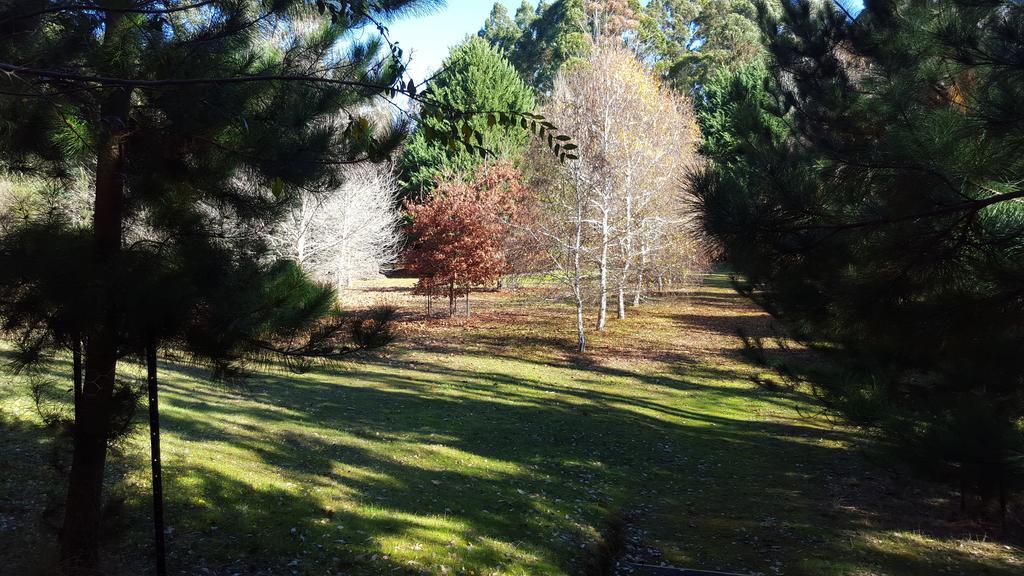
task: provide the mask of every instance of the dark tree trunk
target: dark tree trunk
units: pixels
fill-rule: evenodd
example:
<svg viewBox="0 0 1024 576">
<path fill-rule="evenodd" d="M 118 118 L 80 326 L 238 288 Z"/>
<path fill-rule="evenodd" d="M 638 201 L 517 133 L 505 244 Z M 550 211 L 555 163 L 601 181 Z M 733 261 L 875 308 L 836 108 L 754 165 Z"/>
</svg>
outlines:
<svg viewBox="0 0 1024 576">
<path fill-rule="evenodd" d="M 126 165 L 125 153 L 131 93 L 130 89 L 112 88 L 99 108 L 104 130 L 97 152 L 93 229 L 98 277 L 104 284 L 96 304 L 101 320 L 88 328 L 83 381 L 73 441 L 73 456 L 66 499 L 64 523 L 61 533 L 61 563 L 67 572 L 75 575 L 96 574 L 98 570 L 100 532 L 105 461 L 118 357 L 118 333 L 119 315 L 115 285 L 122 234 L 123 191 Z M 113 44 L 122 29 L 123 13 L 107 13 L 104 44 Z"/>
<path fill-rule="evenodd" d="M 76 416 L 73 439 L 73 455 L 67 494 L 64 523 L 61 535 L 61 561 L 70 574 L 94 574 L 98 563 L 98 545 L 102 506 L 102 493 L 106 452 L 116 365 L 116 346 L 111 329 L 105 329 L 89 338 L 86 356 L 84 382 Z"/>
<path fill-rule="evenodd" d="M 75 334 L 72 345 L 73 373 L 74 412 L 76 424 L 78 419 L 78 414 L 82 393 L 82 357 L 81 340 L 79 335 Z"/>
<path fill-rule="evenodd" d="M 449 286 L 449 317 L 454 317 L 456 312 L 456 303 L 455 286 L 453 281 Z"/>
<path fill-rule="evenodd" d="M 166 576 L 166 564 L 165 539 L 160 438 L 156 342 L 151 339 L 147 344 L 146 353 L 150 435 L 151 445 L 152 487 L 153 504 L 154 540 L 156 559 L 156 576 Z"/>
<path fill-rule="evenodd" d="M 466 313 L 466 317 L 469 318 L 470 316 L 470 292 L 469 288 L 467 288 L 465 297 Z"/>
</svg>

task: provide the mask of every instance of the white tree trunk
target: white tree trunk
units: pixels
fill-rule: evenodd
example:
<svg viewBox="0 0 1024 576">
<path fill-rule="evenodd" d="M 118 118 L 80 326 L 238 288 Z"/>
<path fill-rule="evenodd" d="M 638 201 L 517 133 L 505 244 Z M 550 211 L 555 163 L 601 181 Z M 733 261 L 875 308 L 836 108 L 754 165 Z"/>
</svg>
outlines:
<svg viewBox="0 0 1024 576">
<path fill-rule="evenodd" d="M 625 300 L 625 289 L 629 279 L 631 264 L 634 257 L 634 250 L 633 237 L 634 233 L 633 210 L 632 170 L 628 169 L 624 188 L 625 200 L 625 233 L 620 245 L 620 250 L 622 258 L 618 282 L 618 320 L 626 319 Z"/>
<path fill-rule="evenodd" d="M 586 351 L 586 341 L 584 323 L 584 318 L 583 301 L 578 295 L 576 301 L 577 324 L 578 342 L 578 352 L 583 353 Z"/>
<path fill-rule="evenodd" d="M 603 331 L 606 325 L 608 293 L 608 272 L 609 230 L 608 213 L 605 209 L 602 219 L 602 242 L 601 253 L 599 261 L 599 310 L 597 324 L 597 331 Z"/>
<path fill-rule="evenodd" d="M 636 307 L 640 306 L 642 298 L 644 279 L 647 269 L 647 246 L 645 245 L 641 247 L 641 254 L 638 272 L 637 275 L 636 286 L 632 305 Z"/>
<path fill-rule="evenodd" d="M 582 260 L 583 242 L 584 212 L 586 208 L 586 199 L 577 199 L 576 206 L 575 231 L 573 250 L 573 275 L 572 286 L 576 304 L 578 344 L 578 352 L 583 354 L 586 350 L 586 339 L 584 325 L 583 280 Z"/>
</svg>

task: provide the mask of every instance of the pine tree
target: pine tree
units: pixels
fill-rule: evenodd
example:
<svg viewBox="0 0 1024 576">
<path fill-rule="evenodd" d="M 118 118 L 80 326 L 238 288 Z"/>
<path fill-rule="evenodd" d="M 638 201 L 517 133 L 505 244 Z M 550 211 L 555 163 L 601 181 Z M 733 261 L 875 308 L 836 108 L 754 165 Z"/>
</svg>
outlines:
<svg viewBox="0 0 1024 576">
<path fill-rule="evenodd" d="M 383 159 L 402 137 L 401 126 L 374 128 L 357 113 L 369 99 L 405 87 L 399 52 L 389 54 L 382 40 L 348 44 L 347 53 L 336 50 L 350 30 L 383 24 L 425 1 L 341 2 L 219 0 L 148 3 L 126 0 L 89 6 L 16 0 L 1 7 L 0 84 L 0 161 L 6 169 L 66 181 L 82 165 L 93 171 L 92 224 L 80 228 L 54 215 L 20 226 L 0 238 L 0 315 L 5 333 L 17 336 L 21 361 L 31 365 L 48 349 L 82 349 L 83 374 L 76 405 L 73 454 L 61 541 L 61 560 L 71 573 L 94 573 L 99 563 L 100 514 L 107 443 L 117 410 L 117 368 L 123 357 L 148 357 L 154 344 L 179 346 L 226 369 L 242 354 L 273 349 L 293 355 L 337 352 L 322 319 L 333 310 L 331 290 L 309 282 L 293 264 L 266 264 L 263 247 L 245 236 L 250 223 L 272 222 L 299 189 L 335 186 L 333 164 Z"/>
<path fill-rule="evenodd" d="M 419 113 L 417 130 L 406 145 L 399 163 L 406 196 L 424 195 L 434 188 L 438 179 L 447 177 L 470 178 L 487 156 L 512 157 L 521 151 L 529 136 L 518 125 L 518 117 L 532 112 L 534 105 L 532 93 L 506 59 L 483 39 L 474 37 L 453 48 L 441 70 L 432 83 L 429 104 L 422 107 Z M 466 135 L 473 133 L 476 140 L 471 148 L 453 140 L 447 136 L 461 129 Z M 496 122 L 492 113 L 507 113 L 517 117 L 516 125 L 504 122 Z M 453 110 L 461 111 L 457 117 L 448 114 Z"/>
<path fill-rule="evenodd" d="M 830 405 L 855 421 L 877 428 L 904 449 L 905 458 L 989 496 L 999 495 L 1004 507 L 1007 492 L 1024 478 L 1020 456 L 1024 451 L 1024 378 L 1018 358 L 1024 323 L 1024 203 L 1024 162 L 1018 152 L 1024 141 L 1024 118 L 1020 114 L 1024 90 L 1024 9 L 1017 2 L 923 2 L 885 0 L 870 3 L 857 18 L 833 6 L 803 2 L 786 6 L 781 19 L 764 18 L 773 58 L 770 77 L 740 76 L 710 92 L 702 119 L 713 163 L 694 185 L 704 205 L 706 227 L 721 240 L 730 262 L 744 275 L 743 287 L 808 343 L 836 352 L 846 374 L 817 382 Z"/>
</svg>

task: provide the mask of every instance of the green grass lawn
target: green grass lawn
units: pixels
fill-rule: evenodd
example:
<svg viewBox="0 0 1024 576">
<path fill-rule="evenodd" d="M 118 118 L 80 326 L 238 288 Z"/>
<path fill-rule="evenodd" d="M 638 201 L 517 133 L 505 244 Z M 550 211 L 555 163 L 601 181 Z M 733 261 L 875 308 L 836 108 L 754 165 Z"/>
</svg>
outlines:
<svg viewBox="0 0 1024 576">
<path fill-rule="evenodd" d="M 591 338 L 592 352 L 582 358 L 572 353 L 574 332 L 568 306 L 545 298 L 541 289 L 477 296 L 475 319 L 425 322 L 407 302 L 402 339 L 385 352 L 299 374 L 273 371 L 235 384 L 210 383 L 202 370 L 167 362 L 163 367 L 164 458 L 171 571 L 176 574 L 307 575 L 450 574 L 511 575 L 583 574 L 600 559 L 610 525 L 630 534 L 630 553 L 643 561 L 714 570 L 805 575 L 1021 574 L 1024 550 L 980 536 L 980 528 L 953 522 L 955 506 L 944 489 L 908 479 L 859 448 L 871 443 L 819 416 L 808 396 L 763 388 L 751 381 L 762 372 L 744 361 L 736 329 L 755 335 L 770 333 L 770 321 L 734 294 L 720 276 L 696 290 L 659 299 Z M 0 564 L 19 574 L 39 572 L 52 551 L 67 446 L 40 422 L 24 381 L 10 377 L 0 390 Z M 108 555 L 112 573 L 141 574 L 149 564 L 149 510 L 145 434 L 141 428 L 112 455 Z"/>
</svg>

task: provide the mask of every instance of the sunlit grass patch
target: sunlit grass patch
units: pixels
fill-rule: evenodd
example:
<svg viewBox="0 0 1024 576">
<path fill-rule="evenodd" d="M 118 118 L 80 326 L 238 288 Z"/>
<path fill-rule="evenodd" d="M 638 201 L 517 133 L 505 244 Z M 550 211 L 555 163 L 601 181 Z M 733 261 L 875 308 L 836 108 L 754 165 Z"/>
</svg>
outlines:
<svg viewBox="0 0 1024 576">
<path fill-rule="evenodd" d="M 381 353 L 296 374 L 274 368 L 232 384 L 210 382 L 202 370 L 167 362 L 162 367 L 165 478 L 171 571 L 177 574 L 312 575 L 556 575 L 579 574 L 610 518 L 626 517 L 652 555 L 647 560 L 695 568 L 806 575 L 888 574 L 903 576 L 930 573 L 940 564 L 963 574 L 1016 574 L 1022 554 L 1015 546 L 966 539 L 944 528 L 944 494 L 933 490 L 913 501 L 886 496 L 888 472 L 866 462 L 857 448 L 865 438 L 820 416 L 806 391 L 762 388 L 751 380 L 763 370 L 746 362 L 734 328 L 766 322 L 718 279 L 712 287 L 657 298 L 592 339 L 592 353 L 582 357 L 572 352 L 571 310 L 562 302 L 531 292 L 480 295 L 475 319 L 428 323 L 410 311 L 402 340 Z M 61 476 L 41 465 L 54 441 L 35 413 L 23 385 L 0 386 L 1 448 L 14 476 L 0 477 L 0 502 L 18 501 L 26 486 L 45 486 L 59 503 Z M 112 456 L 112 492 L 126 496 L 130 528 L 108 547 L 115 574 L 138 574 L 149 558 L 147 438 L 141 429 Z M 25 504 L 15 523 L 20 538 L 0 541 L 0 553 L 22 557 L 52 537 L 37 521 L 44 504 Z"/>
</svg>

